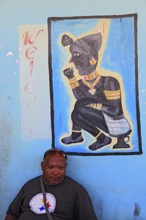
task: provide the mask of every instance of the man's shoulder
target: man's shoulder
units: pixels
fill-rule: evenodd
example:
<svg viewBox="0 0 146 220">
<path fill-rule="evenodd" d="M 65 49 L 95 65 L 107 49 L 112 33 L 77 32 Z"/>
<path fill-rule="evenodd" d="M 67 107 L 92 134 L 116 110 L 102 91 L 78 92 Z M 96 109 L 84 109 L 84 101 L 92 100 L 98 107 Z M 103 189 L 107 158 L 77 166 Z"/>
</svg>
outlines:
<svg viewBox="0 0 146 220">
<path fill-rule="evenodd" d="M 66 181 L 70 187 L 72 187 L 76 190 L 81 190 L 86 191 L 83 185 L 76 180 L 68 176 L 66 176 Z"/>
<path fill-rule="evenodd" d="M 39 185 L 40 181 L 40 176 L 36 176 L 38 177 L 35 177 L 27 181 L 24 185 L 24 187 L 31 185 L 36 185 L 38 183 Z"/>
</svg>

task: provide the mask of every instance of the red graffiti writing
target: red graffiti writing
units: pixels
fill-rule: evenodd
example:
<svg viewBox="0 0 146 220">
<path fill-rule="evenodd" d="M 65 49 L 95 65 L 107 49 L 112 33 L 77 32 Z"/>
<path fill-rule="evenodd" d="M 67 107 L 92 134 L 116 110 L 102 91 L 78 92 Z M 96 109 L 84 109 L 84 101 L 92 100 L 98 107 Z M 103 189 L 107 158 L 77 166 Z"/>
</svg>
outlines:
<svg viewBox="0 0 146 220">
<path fill-rule="evenodd" d="M 41 29 L 36 32 L 38 33 L 29 34 L 29 33 L 27 30 L 26 32 L 23 37 L 24 37 L 24 45 L 28 45 L 29 43 L 29 45 L 34 44 L 35 41 L 40 33 L 44 31 L 44 29 Z"/>
<path fill-rule="evenodd" d="M 30 34 L 27 30 L 23 36 L 24 40 L 24 46 L 27 46 L 25 53 L 26 60 L 27 58 L 29 61 L 28 66 L 29 64 L 29 74 L 32 76 L 34 64 L 35 62 L 35 56 L 37 49 L 38 49 L 36 43 L 35 45 L 36 40 L 38 37 L 40 33 L 44 31 L 44 29 L 41 29 L 37 31 L 38 32 L 32 33 Z"/>
<path fill-rule="evenodd" d="M 31 134 L 31 136 L 35 134 L 35 128 L 33 120 L 34 114 L 33 107 L 35 103 L 36 99 L 35 88 L 34 90 L 35 84 L 35 78 L 33 77 L 35 73 L 34 70 L 35 61 L 37 52 L 38 52 L 38 42 L 37 40 L 42 32 L 44 32 L 44 29 L 40 28 L 32 32 L 32 30 L 28 31 L 26 31 L 23 35 L 24 54 L 24 56 L 27 62 L 28 68 L 28 79 L 25 83 L 23 88 L 25 93 L 27 96 L 27 107 L 29 112 L 32 117 L 31 116 L 31 121 L 28 130 L 30 136 Z"/>
</svg>

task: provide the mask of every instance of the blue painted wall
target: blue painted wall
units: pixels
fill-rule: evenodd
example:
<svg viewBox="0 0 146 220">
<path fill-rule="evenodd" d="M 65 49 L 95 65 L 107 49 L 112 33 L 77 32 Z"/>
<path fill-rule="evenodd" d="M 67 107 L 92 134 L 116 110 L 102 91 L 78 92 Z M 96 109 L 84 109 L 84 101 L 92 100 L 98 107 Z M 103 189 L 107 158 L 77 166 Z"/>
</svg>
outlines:
<svg viewBox="0 0 146 220">
<path fill-rule="evenodd" d="M 109 15 L 134 13 L 138 13 L 138 57 L 139 79 L 139 99 L 140 105 L 141 127 L 142 142 L 143 154 L 135 156 L 105 156 L 97 157 L 69 156 L 67 174 L 74 178 L 84 185 L 90 194 L 97 214 L 100 220 L 146 220 L 146 211 L 145 207 L 146 201 L 146 174 L 145 170 L 146 164 L 146 155 L 145 151 L 146 145 L 146 137 L 145 133 L 146 125 L 146 64 L 145 60 L 146 54 L 146 26 L 145 22 L 146 18 L 146 4 L 145 0 L 134 1 L 132 0 L 112 0 L 108 2 L 96 0 L 72 0 L 53 1 L 47 0 L 42 1 L 14 0 L 1 0 L 0 3 L 0 108 L 1 106 L 0 115 L 0 190 L 1 194 L 0 199 L 0 219 L 4 219 L 5 213 L 10 202 L 24 183 L 29 179 L 41 173 L 40 164 L 44 151 L 51 147 L 51 135 L 47 138 L 23 140 L 21 130 L 20 85 L 19 62 L 19 45 L 18 26 L 28 24 L 32 25 L 47 24 L 47 18 L 53 16 L 76 16 L 99 15 Z M 50 133 L 50 125 L 48 125 L 48 133 Z M 13 56 L 8 55 L 11 50 Z"/>
</svg>

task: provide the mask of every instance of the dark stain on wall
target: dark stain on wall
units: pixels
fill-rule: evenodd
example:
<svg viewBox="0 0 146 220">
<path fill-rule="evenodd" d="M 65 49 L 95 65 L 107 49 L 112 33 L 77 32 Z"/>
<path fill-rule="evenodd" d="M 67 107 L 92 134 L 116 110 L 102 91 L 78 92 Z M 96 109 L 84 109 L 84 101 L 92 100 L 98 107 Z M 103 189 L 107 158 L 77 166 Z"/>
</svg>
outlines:
<svg viewBox="0 0 146 220">
<path fill-rule="evenodd" d="M 135 213 L 133 213 L 136 218 L 137 215 L 137 218 L 140 214 L 140 208 L 139 204 L 135 203 L 134 212 Z"/>
<path fill-rule="evenodd" d="M 102 199 L 101 201 L 100 199 L 96 206 L 96 210 L 98 210 L 98 218 L 101 219 L 102 219 L 103 205 Z"/>
<path fill-rule="evenodd" d="M 5 171 L 7 168 L 9 161 L 10 153 L 12 132 L 12 128 L 11 124 L 9 120 L 9 113 L 5 114 L 4 113 L 3 117 L 0 118 L 0 174 L 1 178 L 0 183 L 2 182 L 1 187 L 3 184 L 3 176 L 5 172 Z"/>
</svg>

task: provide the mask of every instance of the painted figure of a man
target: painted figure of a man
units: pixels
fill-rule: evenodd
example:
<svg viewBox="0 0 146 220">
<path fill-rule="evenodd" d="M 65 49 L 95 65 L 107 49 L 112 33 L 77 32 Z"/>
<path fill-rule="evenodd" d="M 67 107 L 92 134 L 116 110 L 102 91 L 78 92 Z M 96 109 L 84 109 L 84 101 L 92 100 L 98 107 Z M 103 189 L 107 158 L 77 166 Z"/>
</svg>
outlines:
<svg viewBox="0 0 146 220">
<path fill-rule="evenodd" d="M 98 53 L 101 47 L 102 41 L 102 33 L 96 33 L 94 34 L 88 35 L 78 39 L 74 40 L 68 35 L 64 34 L 62 37 L 62 46 L 69 46 L 69 50 L 71 55 L 71 59 L 70 62 L 73 63 L 78 72 L 81 77 L 79 80 L 75 77 L 73 68 L 68 68 L 63 71 L 65 76 L 67 77 L 76 101 L 71 117 L 72 121 L 72 134 L 68 136 L 61 139 L 61 142 L 66 145 L 72 144 L 79 143 L 84 141 L 82 133 L 83 129 L 94 137 L 95 137 L 95 141 L 88 147 L 91 150 L 96 150 L 108 145 L 112 142 L 112 137 L 117 137 L 117 143 L 113 147 L 114 149 L 123 148 L 129 148 L 130 146 L 126 143 L 124 139 L 131 133 L 131 128 L 129 123 L 124 115 L 121 98 L 122 93 L 119 81 L 115 77 L 111 76 L 104 76 L 96 71 L 96 69 L 98 62 Z"/>
</svg>

